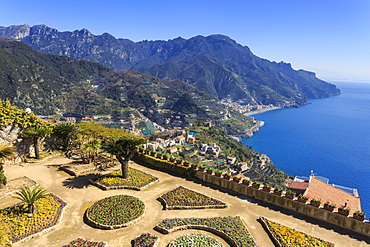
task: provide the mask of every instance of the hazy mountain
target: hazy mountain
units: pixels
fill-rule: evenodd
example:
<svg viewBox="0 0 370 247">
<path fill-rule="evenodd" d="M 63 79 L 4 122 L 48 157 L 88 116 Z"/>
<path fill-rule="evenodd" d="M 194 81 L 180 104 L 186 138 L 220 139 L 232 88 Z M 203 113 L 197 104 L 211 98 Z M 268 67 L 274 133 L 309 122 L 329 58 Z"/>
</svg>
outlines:
<svg viewBox="0 0 370 247">
<path fill-rule="evenodd" d="M 0 36 L 7 38 L 19 40 L 29 45 L 38 51 L 44 53 L 68 56 L 75 59 L 98 62 L 116 70 L 129 69 L 139 70 L 144 73 L 169 80 L 178 79 L 204 89 L 218 99 L 229 98 L 242 103 L 261 104 L 273 104 L 277 106 L 294 106 L 307 103 L 309 98 L 320 98 L 341 93 L 338 89 L 333 85 L 316 78 L 314 73 L 302 70 L 294 70 L 289 63 L 282 62 L 278 63 L 259 58 L 252 53 L 248 47 L 239 44 L 230 38 L 222 35 L 198 36 L 188 39 L 178 38 L 166 41 L 147 41 L 135 42 L 125 39 L 117 39 L 109 34 L 94 35 L 85 29 L 68 32 L 62 32 L 44 25 L 29 26 L 28 25 L 0 27 Z"/>
</svg>

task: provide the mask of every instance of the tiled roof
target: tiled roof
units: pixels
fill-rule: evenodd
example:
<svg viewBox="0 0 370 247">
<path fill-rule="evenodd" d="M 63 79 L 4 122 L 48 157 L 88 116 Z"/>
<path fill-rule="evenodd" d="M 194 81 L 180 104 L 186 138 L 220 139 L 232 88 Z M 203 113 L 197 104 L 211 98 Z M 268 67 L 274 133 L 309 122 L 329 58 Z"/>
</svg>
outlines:
<svg viewBox="0 0 370 247">
<path fill-rule="evenodd" d="M 308 188 L 309 184 L 310 183 L 305 182 L 293 181 L 291 181 L 288 186 L 288 189 L 304 190 L 306 190 Z"/>
<path fill-rule="evenodd" d="M 361 211 L 361 205 L 360 198 L 353 195 L 333 186 L 322 181 L 314 177 L 311 177 L 308 188 L 306 190 L 303 195 L 308 197 L 311 199 L 316 198 L 314 199 L 319 199 L 322 203 L 329 202 L 336 205 L 338 209 L 341 206 L 347 205 L 345 207 L 351 209 L 350 214 L 354 213 L 356 211 Z"/>
</svg>

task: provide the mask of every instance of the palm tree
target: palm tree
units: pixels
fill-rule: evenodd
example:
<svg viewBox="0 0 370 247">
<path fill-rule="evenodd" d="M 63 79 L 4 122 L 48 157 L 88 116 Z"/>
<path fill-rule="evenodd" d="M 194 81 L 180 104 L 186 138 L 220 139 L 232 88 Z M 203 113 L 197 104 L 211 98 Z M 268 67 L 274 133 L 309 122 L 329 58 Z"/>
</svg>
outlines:
<svg viewBox="0 0 370 247">
<path fill-rule="evenodd" d="M 16 152 L 16 147 L 3 142 L 0 142 L 0 161 L 2 162 L 7 159 L 11 158 Z"/>
<path fill-rule="evenodd" d="M 44 137 L 49 135 L 51 132 L 51 130 L 49 128 L 41 126 L 35 126 L 33 127 L 29 127 L 23 130 L 21 134 L 24 137 L 32 138 L 35 151 L 35 157 L 36 159 L 40 159 L 40 154 L 39 143 L 40 139 Z"/>
<path fill-rule="evenodd" d="M 61 142 L 62 150 L 65 151 L 66 151 L 68 147 L 71 143 L 71 141 L 76 133 L 77 129 L 77 128 L 74 124 L 68 123 L 62 123 L 60 124 L 59 124 L 54 127 L 52 135 L 58 138 Z"/>
<path fill-rule="evenodd" d="M 33 214 L 36 208 L 35 204 L 35 200 L 36 201 L 46 196 L 46 190 L 39 186 L 36 186 L 32 188 L 28 187 L 25 187 L 16 192 L 16 195 L 18 196 L 13 196 L 13 197 L 22 201 L 28 204 L 28 212 L 32 214 Z"/>
<path fill-rule="evenodd" d="M 107 142 L 103 144 L 102 149 L 111 154 L 115 155 L 117 159 L 120 163 L 121 164 L 122 178 L 126 179 L 127 178 L 129 177 L 128 170 L 128 164 L 129 160 L 133 157 L 136 147 L 140 145 L 145 143 L 146 141 L 143 137 L 134 135 L 132 134 L 127 133 L 117 138 L 119 139 L 110 138 Z"/>
</svg>

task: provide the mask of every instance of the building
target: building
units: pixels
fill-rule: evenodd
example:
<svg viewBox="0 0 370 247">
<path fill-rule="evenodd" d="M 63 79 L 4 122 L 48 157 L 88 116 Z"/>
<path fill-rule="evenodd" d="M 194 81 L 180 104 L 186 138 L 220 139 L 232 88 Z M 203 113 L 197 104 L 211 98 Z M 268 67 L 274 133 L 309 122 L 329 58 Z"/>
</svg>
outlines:
<svg viewBox="0 0 370 247">
<path fill-rule="evenodd" d="M 322 204 L 328 202 L 335 205 L 337 208 L 342 207 L 350 209 L 350 215 L 357 211 L 362 211 L 360 199 L 356 189 L 348 189 L 353 193 L 349 193 L 337 187 L 341 187 L 342 186 L 332 185 L 328 183 L 329 179 L 316 177 L 312 175 L 306 180 L 296 179 L 288 184 L 288 189 L 300 194 L 309 198 L 309 200 L 314 199 L 320 200 Z"/>
</svg>

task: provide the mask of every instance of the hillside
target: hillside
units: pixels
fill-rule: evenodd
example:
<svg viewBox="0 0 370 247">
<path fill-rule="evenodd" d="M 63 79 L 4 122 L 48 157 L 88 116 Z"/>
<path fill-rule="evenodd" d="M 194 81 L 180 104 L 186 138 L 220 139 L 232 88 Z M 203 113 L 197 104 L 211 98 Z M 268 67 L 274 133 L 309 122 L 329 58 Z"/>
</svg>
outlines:
<svg viewBox="0 0 370 247">
<path fill-rule="evenodd" d="M 166 41 L 148 41 L 134 42 L 127 39 L 118 39 L 107 33 L 97 36 L 85 29 L 68 32 L 62 32 L 44 25 L 28 26 L 30 25 L 18 25 L 20 26 L 0 27 L 0 36 L 21 41 L 29 45 L 38 51 L 43 53 L 67 56 L 80 60 L 82 59 L 101 63 L 116 70 L 129 69 L 137 70 L 157 77 L 171 80 L 179 79 L 204 89 L 213 96 L 219 99 L 229 98 L 242 104 L 265 105 L 272 104 L 276 106 L 285 107 L 297 106 L 308 103 L 308 98 L 320 98 L 341 93 L 336 87 L 317 78 L 314 73 L 302 70 L 294 70 L 289 63 L 282 62 L 278 63 L 259 58 L 253 54 L 247 46 L 242 46 L 230 38 L 222 35 L 198 36 L 188 39 L 178 38 Z"/>
<path fill-rule="evenodd" d="M 219 127 L 227 127 L 226 119 L 238 119 L 239 124 L 243 131 L 255 124 L 252 119 L 227 109 L 215 98 L 202 89 L 179 80 L 164 80 L 135 71 L 114 71 L 100 64 L 81 60 L 79 61 L 66 57 L 39 53 L 21 42 L 4 39 L 0 37 L 0 57 L 2 61 L 0 65 L 0 88 L 5 89 L 0 91 L 0 98 L 9 100 L 15 105 L 23 109 L 30 107 L 37 115 L 61 114 L 65 112 L 74 112 L 84 116 L 105 115 L 112 116 L 114 121 L 118 122 L 123 121 L 129 123 L 128 126 L 137 124 L 141 121 L 147 121 L 154 122 L 167 128 L 184 127 L 193 124 L 211 121 Z M 234 126 L 229 126 L 230 133 L 235 133 Z"/>
</svg>

